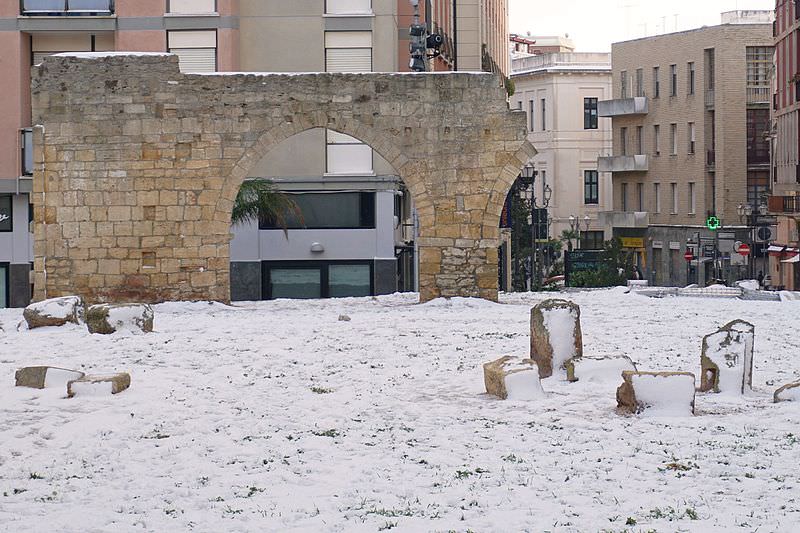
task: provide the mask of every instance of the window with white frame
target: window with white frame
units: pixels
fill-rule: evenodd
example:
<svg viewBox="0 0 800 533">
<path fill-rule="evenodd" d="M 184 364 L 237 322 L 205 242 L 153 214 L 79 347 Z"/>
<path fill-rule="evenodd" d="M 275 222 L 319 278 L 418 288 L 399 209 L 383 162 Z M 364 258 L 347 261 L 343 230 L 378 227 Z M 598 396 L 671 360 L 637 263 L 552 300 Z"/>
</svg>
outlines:
<svg viewBox="0 0 800 533">
<path fill-rule="evenodd" d="M 660 125 L 653 125 L 654 147 L 654 155 L 660 155 Z"/>
<path fill-rule="evenodd" d="M 691 121 L 688 125 L 688 135 L 689 139 L 688 152 L 690 154 L 694 154 L 696 146 L 695 129 L 695 123 Z"/>
<path fill-rule="evenodd" d="M 621 183 L 621 211 L 625 212 L 628 211 L 628 183 Z"/>
<path fill-rule="evenodd" d="M 535 100 L 529 100 L 529 131 L 532 132 L 535 130 Z"/>
<path fill-rule="evenodd" d="M 325 32 L 325 72 L 343 73 L 362 72 L 372 72 L 372 32 L 366 31 L 343 31 L 341 32 Z"/>
<path fill-rule="evenodd" d="M 202 73 L 215 72 L 217 68 L 216 58 L 217 36 L 215 30 L 205 30 L 201 31 L 168 31 L 168 51 L 177 55 L 179 59 L 179 67 L 181 72 Z"/>
<path fill-rule="evenodd" d="M 661 213 L 660 188 L 660 183 L 653 183 L 654 205 L 654 213 Z"/>
<path fill-rule="evenodd" d="M 168 0 L 167 6 L 169 14 L 208 14 L 216 12 L 216 0 Z"/>
<path fill-rule="evenodd" d="M 326 130 L 326 173 L 337 175 L 368 175 L 373 173 L 373 152 L 370 146 L 350 136 L 330 130 Z"/>
<path fill-rule="evenodd" d="M 688 192 L 689 210 L 689 214 L 696 214 L 696 192 L 695 183 L 691 182 L 688 185 Z"/>
<path fill-rule="evenodd" d="M 340 14 L 368 14 L 372 13 L 372 0 L 325 0 L 325 13 L 337 15 Z"/>
<path fill-rule="evenodd" d="M 546 99 L 542 97 L 541 102 L 541 107 L 540 111 L 541 117 L 541 127 L 542 131 L 546 131 L 547 129 L 546 110 Z"/>
<path fill-rule="evenodd" d="M 678 187 L 677 183 L 671 183 L 671 214 L 678 214 Z"/>
<path fill-rule="evenodd" d="M 673 122 L 670 126 L 670 141 L 671 155 L 677 155 L 678 150 L 677 131 L 677 124 Z"/>
</svg>

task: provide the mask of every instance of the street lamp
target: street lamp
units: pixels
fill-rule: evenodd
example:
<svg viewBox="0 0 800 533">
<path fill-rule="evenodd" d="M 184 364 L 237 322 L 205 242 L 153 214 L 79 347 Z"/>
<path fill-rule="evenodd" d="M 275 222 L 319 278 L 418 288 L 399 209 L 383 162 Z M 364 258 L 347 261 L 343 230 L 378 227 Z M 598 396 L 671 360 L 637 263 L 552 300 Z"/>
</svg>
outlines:
<svg viewBox="0 0 800 533">
<path fill-rule="evenodd" d="M 750 277 L 754 277 L 755 259 L 755 231 L 757 215 L 765 216 L 768 212 L 768 205 L 762 200 L 759 204 L 757 212 L 754 209 L 753 205 L 749 204 L 739 204 L 737 207 L 737 213 L 741 222 L 746 224 L 750 240 L 750 248 L 752 257 L 750 263 Z"/>
<path fill-rule="evenodd" d="M 577 233 L 578 248 L 581 248 L 580 240 L 581 242 L 581 229 L 585 227 L 584 232 L 588 232 L 589 227 L 591 222 L 589 215 L 584 215 L 582 224 L 580 219 L 574 215 L 571 214 L 569 217 L 570 228 L 573 233 Z"/>
<path fill-rule="evenodd" d="M 524 166 L 520 174 L 520 180 L 522 188 L 519 191 L 520 198 L 524 199 L 529 205 L 528 223 L 530 227 L 531 246 L 529 254 L 530 274 L 529 288 L 532 290 L 539 285 L 540 282 L 536 265 L 536 259 L 538 252 L 537 236 L 540 225 L 548 226 L 548 218 L 546 210 L 549 206 L 553 193 L 552 189 L 549 185 L 545 184 L 542 193 L 542 204 L 540 205 L 537 201 L 535 189 L 535 178 L 537 174 L 533 165 L 529 163 Z M 544 220 L 537 216 L 539 209 L 545 209 Z"/>
</svg>

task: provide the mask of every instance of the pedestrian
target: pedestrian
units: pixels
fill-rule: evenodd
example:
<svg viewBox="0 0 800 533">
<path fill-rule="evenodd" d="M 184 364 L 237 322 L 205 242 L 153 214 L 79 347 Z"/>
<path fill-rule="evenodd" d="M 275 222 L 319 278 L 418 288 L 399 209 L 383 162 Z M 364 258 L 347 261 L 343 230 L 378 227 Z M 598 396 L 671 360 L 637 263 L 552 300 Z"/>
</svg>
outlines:
<svg viewBox="0 0 800 533">
<path fill-rule="evenodd" d="M 758 282 L 759 286 L 759 288 L 762 288 L 763 287 L 764 277 L 763 271 L 759 270 L 756 278 Z"/>
</svg>

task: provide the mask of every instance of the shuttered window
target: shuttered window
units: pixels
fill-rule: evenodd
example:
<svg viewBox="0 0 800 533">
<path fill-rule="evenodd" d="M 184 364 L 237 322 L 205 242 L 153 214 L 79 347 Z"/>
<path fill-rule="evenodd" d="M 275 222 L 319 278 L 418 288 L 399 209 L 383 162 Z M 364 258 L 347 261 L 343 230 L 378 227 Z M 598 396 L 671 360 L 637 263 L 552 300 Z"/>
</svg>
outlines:
<svg viewBox="0 0 800 533">
<path fill-rule="evenodd" d="M 371 147 L 350 136 L 333 131 L 327 129 L 327 143 L 326 156 L 327 164 L 326 173 L 331 174 L 341 174 L 348 175 L 371 174 L 373 170 L 373 153 Z"/>
<path fill-rule="evenodd" d="M 216 31 L 171 31 L 168 35 L 169 52 L 177 55 L 179 59 L 179 67 L 181 72 L 194 73 L 216 72 Z"/>
<path fill-rule="evenodd" d="M 325 66 L 327 72 L 372 72 L 372 37 L 371 32 L 325 32 Z"/>
</svg>

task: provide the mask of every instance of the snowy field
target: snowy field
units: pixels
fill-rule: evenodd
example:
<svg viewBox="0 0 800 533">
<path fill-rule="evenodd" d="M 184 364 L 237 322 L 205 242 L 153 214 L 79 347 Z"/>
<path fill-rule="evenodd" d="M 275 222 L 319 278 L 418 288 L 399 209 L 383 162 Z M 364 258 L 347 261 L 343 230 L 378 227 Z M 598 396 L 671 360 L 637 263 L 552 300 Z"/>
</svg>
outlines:
<svg viewBox="0 0 800 533">
<path fill-rule="evenodd" d="M 0 532 L 330 531 L 667 532 L 800 532 L 800 403 L 771 404 L 773 390 L 800 377 L 800 302 L 767 302 L 690 298 L 650 299 L 616 289 L 566 295 L 581 306 L 585 355 L 628 355 L 644 370 L 699 371 L 701 337 L 736 317 L 756 324 L 754 392 L 744 398 L 698 395 L 696 418 L 621 417 L 614 413 L 616 384 L 542 382 L 548 398 L 535 402 L 499 401 L 483 394 L 482 364 L 504 355 L 528 355 L 530 307 L 545 295 L 506 295 L 499 304 L 476 300 L 440 300 L 419 306 L 414 295 L 319 301 L 276 301 L 227 306 L 206 303 L 157 305 L 154 334 L 96 336 L 75 325 L 16 332 L 21 310 L 0 310 L 0 466 Z M 116 396 L 64 398 L 64 390 L 14 388 L 15 369 L 40 363 L 95 372 L 130 371 L 132 388 Z"/>
</svg>

